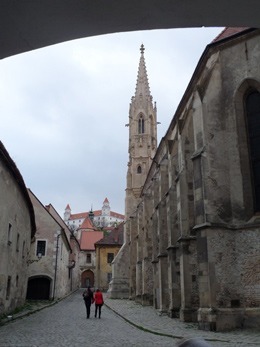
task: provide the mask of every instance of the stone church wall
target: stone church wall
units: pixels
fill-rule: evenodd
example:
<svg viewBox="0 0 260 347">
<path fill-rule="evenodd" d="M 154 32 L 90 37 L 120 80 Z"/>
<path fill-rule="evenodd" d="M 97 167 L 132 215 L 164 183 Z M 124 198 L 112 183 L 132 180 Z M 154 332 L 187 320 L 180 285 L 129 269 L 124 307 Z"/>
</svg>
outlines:
<svg viewBox="0 0 260 347">
<path fill-rule="evenodd" d="M 144 304 L 152 303 L 155 309 L 186 322 L 198 322 L 199 328 L 216 331 L 259 326 L 260 316 L 259 290 L 260 286 L 260 257 L 259 234 L 260 228 L 259 211 L 255 213 L 254 200 L 254 185 L 252 179 L 248 134 L 244 101 L 247 93 L 253 90 L 260 92 L 260 31 L 254 30 L 211 44 L 206 48 L 166 133 L 155 154 L 141 192 L 140 199 L 130 221 L 130 290 L 130 297 Z M 151 263 L 152 269 L 149 284 L 152 290 L 142 284 L 144 276 L 143 270 L 148 268 L 147 260 Z M 148 295 L 150 300 L 141 300 Z"/>
</svg>

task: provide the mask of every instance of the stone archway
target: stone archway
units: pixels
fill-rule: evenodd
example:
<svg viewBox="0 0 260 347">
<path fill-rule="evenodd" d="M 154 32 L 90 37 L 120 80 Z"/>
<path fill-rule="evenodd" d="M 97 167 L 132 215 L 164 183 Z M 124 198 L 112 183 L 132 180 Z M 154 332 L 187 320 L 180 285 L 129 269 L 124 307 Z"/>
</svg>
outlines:
<svg viewBox="0 0 260 347">
<path fill-rule="evenodd" d="M 49 277 L 45 276 L 37 276 L 39 277 L 35 277 L 29 278 L 28 282 L 26 299 L 31 300 L 49 300 L 50 298 L 51 279 Z"/>
<path fill-rule="evenodd" d="M 94 275 L 93 271 L 89 270 L 85 270 L 87 271 L 82 272 L 81 277 L 81 287 L 84 288 L 89 287 L 87 286 L 94 287 Z"/>
<path fill-rule="evenodd" d="M 54 0 L 36 1 L 20 0 L 16 2 L 7 1 L 1 2 L 0 23 L 1 34 L 0 43 L 0 58 L 2 59 L 9 56 L 58 43 L 80 38 L 118 32 L 125 32 L 137 30 L 164 29 L 172 28 L 228 26 L 239 27 L 259 27 L 260 22 L 258 12 L 259 14 L 260 3 L 251 6 L 245 1 L 238 4 L 236 0 L 210 2 L 206 0 L 187 1 L 136 0 L 126 1 L 116 0 L 96 1 L 70 0 L 66 1 L 62 0 Z"/>
</svg>

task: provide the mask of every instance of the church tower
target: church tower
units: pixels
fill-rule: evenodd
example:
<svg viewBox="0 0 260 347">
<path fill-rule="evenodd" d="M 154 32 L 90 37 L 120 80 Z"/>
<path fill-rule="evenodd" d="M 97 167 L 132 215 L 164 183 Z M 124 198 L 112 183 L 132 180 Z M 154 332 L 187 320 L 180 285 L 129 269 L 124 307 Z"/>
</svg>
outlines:
<svg viewBox="0 0 260 347">
<path fill-rule="evenodd" d="M 136 207 L 139 201 L 139 196 L 148 173 L 152 160 L 157 148 L 157 114 L 156 103 L 154 104 L 150 91 L 144 56 L 144 45 L 142 44 L 140 49 L 141 53 L 139 64 L 135 94 L 131 100 L 129 112 L 129 134 L 129 148 L 128 146 L 129 158 L 127 176 L 127 181 L 125 205 L 125 210 L 126 220 L 130 216 Z"/>
<path fill-rule="evenodd" d="M 108 295 L 112 298 L 131 298 L 134 290 L 133 278 L 136 276 L 135 270 L 136 264 L 136 259 L 133 255 L 136 249 L 135 238 L 134 232 L 135 228 L 131 226 L 131 216 L 135 210 L 140 200 L 140 194 L 157 148 L 157 111 L 150 92 L 144 56 L 144 47 L 142 43 L 140 50 L 141 54 L 139 65 L 135 94 L 131 100 L 129 112 L 129 141 L 129 148 L 128 146 L 129 158 L 127 176 L 125 207 L 124 243 L 117 255 L 112 263 L 112 280 L 109 285 Z"/>
</svg>

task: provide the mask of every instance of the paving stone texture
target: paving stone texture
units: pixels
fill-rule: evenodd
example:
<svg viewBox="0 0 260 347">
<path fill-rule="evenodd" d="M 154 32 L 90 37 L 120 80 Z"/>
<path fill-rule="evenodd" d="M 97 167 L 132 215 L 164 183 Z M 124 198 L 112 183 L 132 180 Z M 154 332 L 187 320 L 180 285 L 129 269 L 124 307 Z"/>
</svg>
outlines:
<svg viewBox="0 0 260 347">
<path fill-rule="evenodd" d="M 68 347 L 98 346 L 131 347 L 176 346 L 181 338 L 196 337 L 203 337 L 212 347 L 260 346 L 260 330 L 238 330 L 233 332 L 221 333 L 199 331 L 196 324 L 183 323 L 176 319 L 172 319 L 167 316 L 160 316 L 153 307 L 144 307 L 132 301 L 105 298 L 105 304 L 102 309 L 101 319 L 94 318 L 94 306 L 91 307 L 91 318 L 86 320 L 86 313 L 81 289 L 56 304 L 44 308 L 30 315 L 26 312 L 21 314 L 19 319 L 14 319 L 0 327 L 0 347 Z"/>
</svg>

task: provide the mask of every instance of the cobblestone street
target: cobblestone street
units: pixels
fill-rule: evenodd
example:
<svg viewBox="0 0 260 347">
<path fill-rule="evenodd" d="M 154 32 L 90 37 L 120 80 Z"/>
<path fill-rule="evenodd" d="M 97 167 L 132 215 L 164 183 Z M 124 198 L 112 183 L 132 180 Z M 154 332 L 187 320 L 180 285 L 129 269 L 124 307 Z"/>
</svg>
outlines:
<svg viewBox="0 0 260 347">
<path fill-rule="evenodd" d="M 82 299 L 81 292 L 77 292 L 54 305 L 20 319 L 11 322 L 1 327 L 0 328 L 0 347 L 43 347 L 68 346 L 72 347 L 91 346 L 143 346 L 173 346 L 173 338 L 157 336 L 143 331 L 132 326 L 107 307 L 103 307 L 101 320 L 94 318 L 94 306 L 91 307 L 91 315 L 90 319 L 86 319 L 86 315 L 84 303 Z"/>
<path fill-rule="evenodd" d="M 238 331 L 227 333 L 216 333 L 199 331 L 195 324 L 187 324 L 165 316 L 159 316 L 157 312 L 151 307 L 143 307 L 131 301 L 106 299 L 106 304 L 102 310 L 102 315 L 101 319 L 94 318 L 94 306 L 92 306 L 90 319 L 86 319 L 86 315 L 84 303 L 82 299 L 82 289 L 56 304 L 25 317 L 15 320 L 0 327 L 0 347 L 33 347 L 68 346 L 72 347 L 91 346 L 121 346 L 132 347 L 175 346 L 178 341 L 184 337 L 202 337 L 215 347 L 256 346 L 260 346 L 260 332 L 253 331 L 249 330 L 245 331 Z"/>
</svg>

